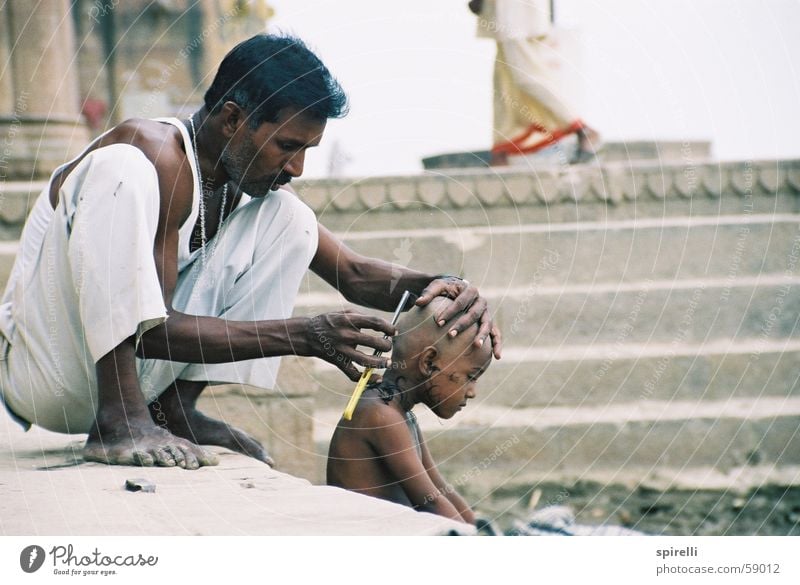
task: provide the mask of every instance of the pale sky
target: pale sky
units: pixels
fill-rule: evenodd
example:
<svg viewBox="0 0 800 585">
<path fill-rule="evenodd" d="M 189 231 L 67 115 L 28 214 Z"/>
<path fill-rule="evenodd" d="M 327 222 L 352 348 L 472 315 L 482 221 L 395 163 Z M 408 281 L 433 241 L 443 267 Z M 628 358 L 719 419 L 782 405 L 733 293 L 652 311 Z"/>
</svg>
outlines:
<svg viewBox="0 0 800 585">
<path fill-rule="evenodd" d="M 607 140 L 661 139 L 712 139 L 716 156 L 721 159 L 800 158 L 800 0 L 556 0 L 557 21 L 574 44 L 565 51 L 564 67 L 582 117 L 601 131 Z M 346 119 L 330 122 L 323 145 L 307 156 L 306 177 L 326 176 L 334 152 L 344 153 L 350 161 L 340 167 L 347 176 L 418 173 L 422 157 L 444 152 L 488 148 L 491 134 L 491 91 L 494 42 L 475 38 L 475 17 L 466 9 L 466 0 L 410 0 L 387 2 L 380 0 L 270 0 L 276 12 L 269 29 L 293 32 L 307 41 L 340 80 L 351 98 L 352 110 Z"/>
</svg>

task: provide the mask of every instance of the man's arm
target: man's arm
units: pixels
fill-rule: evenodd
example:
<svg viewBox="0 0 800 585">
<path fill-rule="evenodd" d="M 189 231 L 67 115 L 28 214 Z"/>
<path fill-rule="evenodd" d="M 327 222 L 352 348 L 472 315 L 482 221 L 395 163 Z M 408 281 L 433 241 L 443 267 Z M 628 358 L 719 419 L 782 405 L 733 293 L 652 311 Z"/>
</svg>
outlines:
<svg viewBox="0 0 800 585">
<path fill-rule="evenodd" d="M 439 491 L 441 493 L 445 494 L 447 498 L 458 511 L 464 521 L 471 524 L 475 524 L 476 520 L 474 513 L 468 504 L 453 487 L 446 482 L 439 472 L 435 464 L 424 440 L 420 433 L 420 444 L 422 452 L 422 463 L 433 483 Z"/>
<path fill-rule="evenodd" d="M 401 487 L 411 503 L 418 510 L 429 512 L 463 522 L 467 521 L 444 493 L 434 484 L 418 456 L 403 415 L 393 408 L 388 406 L 374 409 L 365 422 L 365 427 L 372 429 L 367 440 L 378 455 L 391 476 Z"/>
<path fill-rule="evenodd" d="M 501 356 L 502 342 L 500 331 L 493 323 L 486 300 L 481 297 L 476 287 L 459 278 L 432 275 L 374 258 L 367 257 L 354 252 L 325 227 L 320 224 L 318 249 L 310 268 L 332 286 L 341 292 L 349 302 L 390 312 L 394 310 L 404 291 L 408 290 L 419 296 L 416 305 L 425 305 L 438 296 L 447 296 L 456 300 L 436 319 L 442 326 L 460 313 L 464 312 L 452 326 L 450 334 L 454 336 L 477 322 L 481 324 L 474 340 L 477 345 L 483 344 L 487 336 L 492 335 L 493 353 L 498 360 Z"/>
<path fill-rule="evenodd" d="M 394 328 L 383 319 L 347 311 L 308 317 L 250 322 L 246 321 L 232 321 L 211 317 L 190 315 L 171 308 L 178 277 L 177 263 L 180 227 L 191 211 L 194 181 L 187 159 L 181 150 L 163 148 L 163 138 L 160 146 L 157 140 L 139 144 L 158 169 L 161 204 L 154 251 L 154 258 L 169 319 L 149 330 L 142 337 L 136 351 L 137 356 L 191 363 L 221 363 L 266 357 L 293 355 L 316 357 L 334 364 L 354 381 L 361 376 L 354 363 L 367 367 L 384 368 L 388 359 L 356 350 L 357 345 L 388 352 L 392 344 L 383 338 L 383 334 L 394 335 Z M 374 330 L 382 335 L 370 335 L 361 330 Z"/>
</svg>

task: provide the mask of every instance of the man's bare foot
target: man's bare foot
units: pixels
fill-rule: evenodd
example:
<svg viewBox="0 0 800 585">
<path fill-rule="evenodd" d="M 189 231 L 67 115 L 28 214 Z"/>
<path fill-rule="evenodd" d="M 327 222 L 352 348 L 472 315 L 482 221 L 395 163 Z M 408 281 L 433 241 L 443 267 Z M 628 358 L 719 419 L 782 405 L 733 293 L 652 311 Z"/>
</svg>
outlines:
<svg viewBox="0 0 800 585">
<path fill-rule="evenodd" d="M 578 164 L 592 161 L 597 159 L 598 154 L 602 147 L 602 142 L 600 134 L 592 128 L 586 126 L 577 132 L 578 142 L 576 150 L 569 164 Z"/>
<path fill-rule="evenodd" d="M 97 422 L 90 432 L 83 450 L 83 458 L 87 461 L 94 461 L 108 464 L 125 465 L 180 467 L 188 469 L 196 469 L 201 466 L 216 465 L 218 461 L 215 455 L 182 438 L 176 436 L 149 421 L 141 423 L 131 422 L 127 424 L 120 424 L 105 431 L 99 431 Z"/>
<path fill-rule="evenodd" d="M 166 389 L 149 407 L 151 416 L 154 421 L 175 435 L 186 439 L 198 445 L 214 445 L 221 446 L 257 459 L 273 467 L 275 462 L 267 453 L 259 441 L 248 434 L 222 421 L 211 418 L 198 411 L 196 407 L 197 400 L 207 386 L 207 382 L 182 380 L 178 379 Z"/>
<path fill-rule="evenodd" d="M 178 437 L 182 437 L 199 445 L 215 445 L 224 447 L 259 460 L 273 467 L 275 462 L 267 453 L 259 441 L 246 433 L 222 421 L 209 417 L 192 407 L 186 407 L 179 412 L 172 411 L 161 417 L 163 423 L 170 432 Z"/>
</svg>

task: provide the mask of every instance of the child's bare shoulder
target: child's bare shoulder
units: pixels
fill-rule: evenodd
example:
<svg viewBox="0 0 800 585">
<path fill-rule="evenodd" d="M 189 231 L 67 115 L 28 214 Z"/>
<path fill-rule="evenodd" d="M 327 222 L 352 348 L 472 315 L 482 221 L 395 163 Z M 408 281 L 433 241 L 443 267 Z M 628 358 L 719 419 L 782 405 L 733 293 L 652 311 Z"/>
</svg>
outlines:
<svg viewBox="0 0 800 585">
<path fill-rule="evenodd" d="M 358 427 L 372 429 L 379 429 L 405 419 L 398 407 L 375 396 L 364 396 L 360 402 L 356 411 L 355 422 Z"/>
</svg>

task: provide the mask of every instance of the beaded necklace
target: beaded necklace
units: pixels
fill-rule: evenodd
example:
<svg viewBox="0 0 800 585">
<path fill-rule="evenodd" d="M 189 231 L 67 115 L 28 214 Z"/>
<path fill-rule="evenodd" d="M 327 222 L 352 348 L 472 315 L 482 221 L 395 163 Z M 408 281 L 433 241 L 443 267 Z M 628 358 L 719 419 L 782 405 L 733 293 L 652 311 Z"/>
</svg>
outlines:
<svg viewBox="0 0 800 585">
<path fill-rule="evenodd" d="M 206 246 L 207 241 L 206 230 L 206 216 L 205 195 L 206 191 L 202 176 L 200 165 L 195 127 L 193 117 L 188 118 L 192 132 L 192 140 L 199 184 L 201 196 L 199 202 L 200 227 L 201 231 L 200 235 L 201 239 L 201 260 L 203 268 L 205 268 L 207 259 Z M 222 199 L 217 234 L 221 231 L 224 221 L 224 214 L 227 200 L 228 186 L 227 181 L 223 187 Z M 217 239 L 208 255 L 213 254 L 215 247 L 216 249 Z"/>
</svg>

